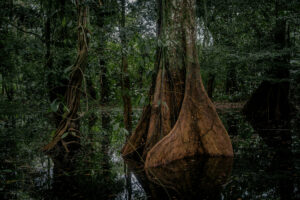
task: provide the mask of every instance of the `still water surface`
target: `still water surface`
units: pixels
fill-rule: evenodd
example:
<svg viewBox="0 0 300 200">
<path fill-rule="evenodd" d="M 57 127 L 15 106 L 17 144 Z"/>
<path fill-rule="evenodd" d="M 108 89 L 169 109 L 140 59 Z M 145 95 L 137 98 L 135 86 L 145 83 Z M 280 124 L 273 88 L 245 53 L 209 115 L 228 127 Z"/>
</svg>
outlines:
<svg viewBox="0 0 300 200">
<path fill-rule="evenodd" d="M 295 142 L 287 148 L 281 145 L 272 148 L 265 145 L 257 134 L 245 139 L 238 139 L 232 136 L 232 140 L 235 152 L 235 159 L 225 158 L 209 158 L 197 157 L 176 161 L 162 167 L 144 170 L 142 164 L 135 161 L 123 160 L 119 153 L 121 146 L 116 149 L 111 148 L 106 155 L 92 150 L 86 150 L 80 153 L 80 161 L 75 164 L 63 163 L 52 159 L 41 152 L 39 146 L 35 147 L 24 145 L 16 138 L 2 140 L 0 156 L 0 199 L 101 199 L 114 199 L 118 200 L 133 199 L 210 199 L 223 200 L 264 199 L 277 200 L 300 199 L 300 170 L 299 143 Z M 292 141 L 299 141 L 298 136 Z"/>
</svg>

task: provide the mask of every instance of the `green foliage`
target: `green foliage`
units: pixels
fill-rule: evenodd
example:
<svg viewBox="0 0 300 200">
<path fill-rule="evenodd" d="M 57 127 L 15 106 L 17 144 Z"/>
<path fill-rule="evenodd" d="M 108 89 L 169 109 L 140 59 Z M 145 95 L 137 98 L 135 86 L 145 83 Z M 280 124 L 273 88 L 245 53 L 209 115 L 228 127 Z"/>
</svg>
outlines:
<svg viewBox="0 0 300 200">
<path fill-rule="evenodd" d="M 299 2 L 295 1 L 278 1 L 277 4 L 273 1 L 267 1 L 263 3 L 259 1 L 221 1 L 197 0 L 198 9 L 199 25 L 201 52 L 201 63 L 205 84 L 208 80 L 208 74 L 216 75 L 215 84 L 216 89 L 214 99 L 218 101 L 222 100 L 237 101 L 245 101 L 262 80 L 271 79 L 274 81 L 281 81 L 280 79 L 274 78 L 270 72 L 277 64 L 273 61 L 290 53 L 292 61 L 296 57 L 295 52 L 296 43 L 299 32 L 299 12 L 294 8 L 299 8 Z M 290 42 L 284 49 L 278 49 L 278 40 L 275 39 L 277 23 L 282 20 L 286 20 L 289 28 L 289 33 L 285 36 L 289 38 Z M 285 66 L 280 65 L 279 69 Z M 288 64 L 286 67 L 291 68 Z"/>
<path fill-rule="evenodd" d="M 19 1 L 0 1 L 0 157 L 3 161 L 0 165 L 0 192 L 9 191 L 5 199 L 40 199 L 47 188 L 51 188 L 50 183 L 44 181 L 49 174 L 47 167 L 53 168 L 53 163 L 40 150 L 53 136 L 56 130 L 53 112 L 62 111 L 64 118 L 68 112 L 64 94 L 77 53 L 77 22 L 74 1 L 34 0 L 21 0 Z M 101 7 L 98 0 L 88 0 L 89 10 L 88 38 L 90 39 L 88 65 L 84 75 L 79 113 L 82 150 L 79 152 L 77 174 L 85 176 L 77 177 L 72 181 L 78 181 L 78 187 L 83 187 L 88 193 L 102 187 L 114 185 L 114 193 L 119 193 L 124 183 L 120 178 L 123 174 L 123 165 L 120 156 L 120 151 L 127 136 L 131 134 L 124 128 L 122 92 L 130 94 L 133 107 L 133 128 L 137 124 L 144 105 L 149 103 L 148 93 L 154 73 L 155 55 L 157 46 L 178 41 L 161 41 L 156 38 L 156 25 L 157 17 L 156 2 L 144 0 L 126 1 L 126 28 L 120 29 L 120 0 L 104 0 Z M 289 64 L 282 66 L 290 71 L 291 90 L 290 97 L 295 108 L 293 127 L 293 149 L 299 149 L 299 139 L 297 135 L 299 129 L 300 81 L 300 29 L 299 0 L 288 1 L 278 0 L 277 2 L 283 5 L 276 15 L 276 1 L 240 0 L 223 1 L 219 0 L 197 0 L 198 31 L 197 42 L 200 58 L 202 77 L 206 87 L 210 77 L 214 76 L 214 84 L 213 101 L 240 102 L 246 100 L 263 80 L 282 81 L 268 72 L 277 64 L 276 59 L 289 55 Z M 265 155 L 259 151 L 267 148 L 250 125 L 238 112 L 228 112 L 220 116 L 232 139 L 235 152 L 238 158 L 245 157 L 254 149 L 261 156 Z M 125 50 L 128 58 L 130 91 L 121 91 L 121 45 L 120 32 L 125 32 L 127 45 Z M 274 35 L 278 20 L 287 20 L 290 44 L 284 48 L 279 49 Z M 246 182 L 247 178 L 252 177 L 250 173 L 240 177 L 235 173 L 227 187 L 235 186 Z M 108 183 L 103 177 L 107 171 L 103 167 L 104 161 L 108 156 L 111 167 Z M 103 126 L 102 114 L 107 113 L 110 118 L 107 129 Z M 109 155 L 102 152 L 105 138 L 109 144 Z M 103 104 L 103 89 L 109 91 Z M 102 88 L 103 74 L 106 78 L 106 88 Z M 47 21 L 50 21 L 50 30 L 46 30 Z M 70 132 L 66 132 L 61 138 L 67 138 Z M 46 34 L 51 34 L 48 42 Z M 35 193 L 41 191 L 40 197 Z"/>
</svg>

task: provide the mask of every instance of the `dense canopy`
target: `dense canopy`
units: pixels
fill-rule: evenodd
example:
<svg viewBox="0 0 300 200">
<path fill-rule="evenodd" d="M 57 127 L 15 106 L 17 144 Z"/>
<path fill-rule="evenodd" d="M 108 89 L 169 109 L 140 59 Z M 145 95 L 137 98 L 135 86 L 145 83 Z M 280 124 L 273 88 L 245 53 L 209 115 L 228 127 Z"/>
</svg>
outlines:
<svg viewBox="0 0 300 200">
<path fill-rule="evenodd" d="M 109 199 L 140 199 L 131 192 L 143 193 L 135 188 L 134 183 L 139 183 L 145 194 L 159 200 L 160 192 L 165 193 L 160 197 L 186 199 L 192 198 L 215 199 L 254 199 L 299 199 L 299 160 L 295 155 L 299 155 L 300 99 L 300 0 L 0 0 L 0 158 L 4 161 L 0 165 L 0 199 L 40 199 L 45 192 L 48 196 L 44 199 L 68 199 L 72 197 L 82 199 L 94 199 L 89 194 Z M 266 178 L 257 172 L 261 170 L 285 171 L 283 177 Z M 261 188 L 246 183 L 250 171 L 260 178 L 261 183 L 267 183 Z M 197 191 L 204 191 L 200 195 L 190 191 L 198 180 Z M 256 158 L 260 169 L 251 166 Z M 187 187 L 179 184 L 186 177 Z"/>
</svg>

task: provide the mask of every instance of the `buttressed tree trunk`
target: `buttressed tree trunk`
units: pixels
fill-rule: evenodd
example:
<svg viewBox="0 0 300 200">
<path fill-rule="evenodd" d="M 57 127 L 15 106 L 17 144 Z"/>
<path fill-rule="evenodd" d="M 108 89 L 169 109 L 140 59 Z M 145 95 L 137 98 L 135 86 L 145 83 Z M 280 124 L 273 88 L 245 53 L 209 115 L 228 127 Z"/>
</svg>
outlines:
<svg viewBox="0 0 300 200">
<path fill-rule="evenodd" d="M 67 110 L 62 119 L 51 142 L 44 147 L 44 151 L 48 151 L 52 150 L 55 146 L 62 146 L 67 153 L 74 148 L 72 147 L 78 147 L 80 143 L 79 121 L 80 115 L 79 117 L 77 113 L 79 109 L 80 105 L 81 87 L 83 79 L 84 71 L 87 65 L 88 51 L 88 41 L 87 32 L 88 34 L 87 25 L 87 8 L 83 0 L 76 0 L 77 13 L 78 17 L 78 52 L 76 61 L 73 66 L 68 85 L 65 95 L 66 103 Z"/>
<path fill-rule="evenodd" d="M 159 27 L 158 32 L 159 42 L 162 43 L 158 49 L 156 62 L 158 69 L 154 92 L 153 96 L 150 90 L 151 104 L 145 107 L 142 117 L 137 127 L 123 149 L 123 156 L 126 157 L 137 153 L 146 159 L 145 167 L 152 167 L 164 164 L 179 159 L 196 155 L 219 156 L 234 156 L 230 139 L 221 121 L 218 116 L 214 105 L 208 97 L 203 85 L 200 74 L 200 69 L 196 45 L 195 0 L 159 0 Z"/>
</svg>

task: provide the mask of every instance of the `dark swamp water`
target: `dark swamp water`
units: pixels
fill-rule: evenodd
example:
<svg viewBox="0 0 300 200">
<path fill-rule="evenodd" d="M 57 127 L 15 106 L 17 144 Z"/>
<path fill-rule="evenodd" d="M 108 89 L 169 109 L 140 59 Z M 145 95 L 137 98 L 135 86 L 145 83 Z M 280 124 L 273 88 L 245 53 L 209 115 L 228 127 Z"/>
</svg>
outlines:
<svg viewBox="0 0 300 200">
<path fill-rule="evenodd" d="M 222 114 L 221 117 L 231 136 L 235 154 L 234 159 L 196 157 L 172 162 L 166 166 L 144 170 L 141 163 L 122 159 L 119 152 L 125 139 L 116 135 L 109 137 L 109 145 L 103 146 L 101 142 L 108 135 L 106 134 L 94 138 L 93 147 L 89 147 L 79 152 L 77 158 L 70 162 L 54 160 L 44 154 L 40 150 L 42 138 L 34 137 L 38 133 L 24 134 L 24 129 L 5 128 L 6 132 L 1 134 L 0 159 L 0 199 L 114 199 L 118 200 L 133 199 L 214 199 L 218 200 L 229 199 L 237 200 L 250 199 L 300 199 L 300 158 L 298 129 L 296 124 L 292 130 L 268 130 L 269 137 L 261 137 L 236 113 Z M 282 136 L 291 135 L 291 141 L 285 141 Z M 121 132 L 113 123 L 112 132 Z M 271 141 L 273 145 L 266 145 L 266 140 Z"/>
</svg>

